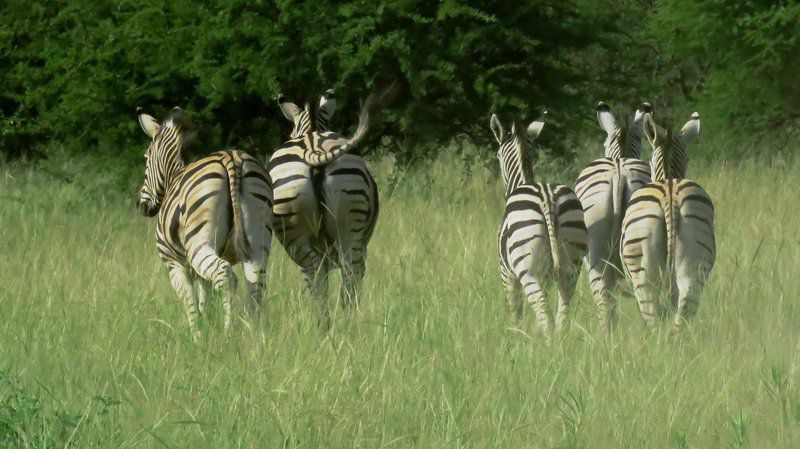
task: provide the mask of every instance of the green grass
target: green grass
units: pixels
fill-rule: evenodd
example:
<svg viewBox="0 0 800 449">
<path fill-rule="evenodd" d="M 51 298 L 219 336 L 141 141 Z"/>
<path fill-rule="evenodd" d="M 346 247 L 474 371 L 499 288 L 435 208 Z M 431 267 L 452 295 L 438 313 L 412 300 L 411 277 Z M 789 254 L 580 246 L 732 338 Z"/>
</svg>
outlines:
<svg viewBox="0 0 800 449">
<path fill-rule="evenodd" d="M 138 215 L 131 198 L 27 169 L 3 168 L 0 190 L 0 443 L 3 447 L 484 448 L 774 448 L 800 446 L 799 319 L 798 175 L 800 163 L 694 164 L 689 173 L 706 187 L 717 205 L 718 261 L 694 322 L 676 339 L 646 333 L 632 298 L 623 298 L 619 333 L 608 343 L 601 338 L 584 275 L 580 282 L 572 330 L 550 348 L 532 333 L 532 314 L 528 311 L 517 329 L 509 321 L 498 273 L 495 236 L 502 209 L 502 186 L 479 168 L 465 182 L 460 165 L 446 157 L 418 172 L 401 177 L 392 195 L 383 195 L 381 216 L 373 239 L 361 311 L 336 314 L 331 334 L 323 337 L 316 326 L 316 306 L 303 294 L 301 278 L 276 242 L 272 254 L 262 328 L 250 327 L 241 300 L 234 305 L 238 318 L 228 339 L 223 335 L 218 301 L 203 320 L 204 341 L 192 344 L 183 312 L 154 248 L 154 222 Z M 390 167 L 384 163 L 376 171 L 386 193 Z M 575 171 L 550 179 L 569 181 Z"/>
</svg>

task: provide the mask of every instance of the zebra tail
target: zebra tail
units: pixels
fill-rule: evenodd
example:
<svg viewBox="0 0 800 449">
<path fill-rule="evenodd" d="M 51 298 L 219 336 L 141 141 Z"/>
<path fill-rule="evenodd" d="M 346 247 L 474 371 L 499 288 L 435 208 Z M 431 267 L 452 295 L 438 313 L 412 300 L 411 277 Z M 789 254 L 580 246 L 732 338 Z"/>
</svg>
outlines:
<svg viewBox="0 0 800 449">
<path fill-rule="evenodd" d="M 321 153 L 312 153 L 305 157 L 305 162 L 312 167 L 318 167 L 323 166 L 333 161 L 342 155 L 356 148 L 366 135 L 369 129 L 370 119 L 372 114 L 383 107 L 390 101 L 396 90 L 396 84 L 392 85 L 379 94 L 373 91 L 362 105 L 359 115 L 359 120 L 357 128 L 353 136 L 345 141 L 342 145 L 327 152 Z"/>
<path fill-rule="evenodd" d="M 679 215 L 676 211 L 676 204 L 672 192 L 671 182 L 668 188 L 668 193 L 664 207 L 665 221 L 665 225 L 667 237 L 667 253 L 666 268 L 669 273 L 669 277 L 674 283 L 676 242 L 677 230 L 679 223 Z"/>
<path fill-rule="evenodd" d="M 233 227 L 228 241 L 232 240 L 237 256 L 239 260 L 249 260 L 252 256 L 252 250 L 245 231 L 241 195 L 241 184 L 243 163 L 240 157 L 234 152 L 229 152 L 230 157 L 226 164 L 226 168 L 228 176 L 233 219 Z"/>
<path fill-rule="evenodd" d="M 555 214 L 553 210 L 554 204 L 546 197 L 543 203 L 545 220 L 551 252 L 554 270 L 557 276 L 559 276 L 561 267 L 559 250 L 557 238 L 557 234 Z"/>
<path fill-rule="evenodd" d="M 626 187 L 618 166 L 616 168 L 611 180 L 612 198 L 612 208 L 613 220 L 611 236 L 614 243 L 616 244 L 620 243 L 622 223 L 624 216 L 624 207 L 625 203 Z"/>
</svg>

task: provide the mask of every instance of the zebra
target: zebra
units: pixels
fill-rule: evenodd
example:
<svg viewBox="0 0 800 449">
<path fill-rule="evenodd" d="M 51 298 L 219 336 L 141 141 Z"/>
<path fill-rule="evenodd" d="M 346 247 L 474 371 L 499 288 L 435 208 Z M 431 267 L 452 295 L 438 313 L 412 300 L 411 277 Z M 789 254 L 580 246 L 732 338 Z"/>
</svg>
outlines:
<svg viewBox="0 0 800 449">
<path fill-rule="evenodd" d="M 330 92 L 321 98 L 320 110 L 325 118 L 315 124 L 326 129 L 312 129 L 311 112 L 307 104 L 303 110 L 280 94 L 277 100 L 284 116 L 294 124 L 290 140 L 273 152 L 267 166 L 275 196 L 273 206 L 272 225 L 275 236 L 281 242 L 290 258 L 300 267 L 310 292 L 320 302 L 324 326 L 329 325 L 329 311 L 325 298 L 327 294 L 327 273 L 339 254 L 343 260 L 343 289 L 340 294 L 349 298 L 354 297 L 357 284 L 363 275 L 366 244 L 374 228 L 378 208 L 377 189 L 370 175 L 355 186 L 351 179 L 368 173 L 360 156 L 349 157 L 346 152 L 356 147 L 366 134 L 371 114 L 384 97 L 371 95 L 362 107 L 356 133 L 349 139 L 327 129 L 327 122 L 335 110 L 335 96 Z M 309 159 L 308 153 L 319 157 Z"/>
<path fill-rule="evenodd" d="M 346 307 L 357 303 L 357 292 L 366 270 L 365 263 L 368 243 L 374 230 L 379 212 L 379 196 L 376 184 L 362 157 L 354 153 L 348 153 L 321 167 L 312 169 L 312 174 L 309 181 L 315 194 L 321 220 L 317 240 L 322 243 L 321 251 L 328 256 L 325 263 L 318 267 L 316 273 L 322 294 L 327 291 L 327 274 L 330 269 L 338 267 L 342 269 L 342 284 L 339 295 L 340 303 Z M 334 90 L 329 88 L 321 97 L 315 118 L 316 131 L 322 133 L 330 132 L 330 120 L 335 112 L 336 98 Z M 292 131 L 292 135 L 301 135 L 310 131 L 310 120 L 300 116 L 296 121 L 292 115 L 292 122 L 296 124 Z M 281 105 L 289 111 L 297 111 L 281 96 Z"/>
<path fill-rule="evenodd" d="M 621 226 L 627 204 L 633 192 L 650 181 L 650 170 L 647 163 L 639 159 L 642 136 L 642 121 L 645 114 L 652 113 L 652 106 L 646 102 L 638 107 L 626 130 L 618 126 L 610 107 L 602 101 L 597 107 L 597 119 L 600 126 L 608 134 L 604 143 L 605 157 L 593 161 L 580 173 L 576 185 L 576 192 L 583 207 L 588 236 L 588 253 L 585 258 L 591 290 L 597 306 L 598 321 L 606 333 L 610 333 L 616 322 L 616 301 L 609 293 L 614 289 L 622 269 L 619 257 L 619 243 Z"/>
<path fill-rule="evenodd" d="M 250 313 L 258 314 L 265 285 L 267 265 L 272 236 L 268 221 L 272 203 L 272 192 L 267 173 L 258 161 L 246 153 L 236 150 L 219 151 L 189 164 L 185 163 L 183 152 L 197 134 L 182 109 L 175 107 L 162 124 L 138 108 L 138 121 L 143 130 L 152 140 L 145 154 L 146 160 L 145 179 L 138 196 L 137 205 L 142 214 L 149 217 L 157 216 L 156 245 L 162 261 L 168 266 L 171 285 L 185 304 L 190 329 L 195 340 L 202 336 L 196 325 L 198 316 L 204 312 L 206 296 L 210 287 L 223 293 L 224 329 L 231 327 L 232 300 L 238 282 L 231 266 L 242 261 L 249 294 Z"/>
<path fill-rule="evenodd" d="M 714 229 L 714 205 L 708 194 L 698 183 L 685 178 L 688 159 L 685 147 L 699 135 L 700 123 L 699 113 L 694 112 L 678 134 L 667 128 L 666 135 L 659 136 L 651 114 L 644 116 L 644 132 L 653 149 L 651 161 L 653 181 L 635 192 L 630 200 L 622 225 L 621 255 L 626 273 L 631 279 L 641 314 L 648 325 L 654 326 L 658 317 L 662 316 L 660 296 L 667 292 L 673 307 L 677 308 L 673 321 L 676 330 L 697 312 L 698 298 L 714 265 L 716 249 Z"/>
<path fill-rule="evenodd" d="M 542 116 L 531 123 L 525 130 L 513 123 L 510 134 L 506 134 L 496 115 L 492 115 L 490 122 L 491 129 L 499 145 L 498 155 L 503 180 L 506 186 L 504 214 L 498 237 L 501 278 L 507 291 L 509 308 L 513 318 L 519 320 L 524 305 L 519 292 L 523 291 L 535 314 L 540 329 L 546 340 L 550 342 L 552 322 L 546 292 L 549 282 L 553 281 L 558 285 L 559 301 L 555 325 L 557 331 L 564 330 L 567 324 L 569 303 L 574 293 L 580 269 L 580 261 L 586 252 L 587 238 L 581 204 L 572 189 L 564 185 L 533 182 L 532 144 L 542 130 L 547 114 L 546 110 Z"/>
</svg>

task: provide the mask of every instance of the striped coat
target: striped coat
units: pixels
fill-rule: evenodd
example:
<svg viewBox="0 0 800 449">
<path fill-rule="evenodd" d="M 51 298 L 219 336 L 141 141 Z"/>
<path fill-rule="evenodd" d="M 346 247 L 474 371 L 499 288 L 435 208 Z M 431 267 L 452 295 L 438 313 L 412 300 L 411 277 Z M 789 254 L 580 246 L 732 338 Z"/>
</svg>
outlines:
<svg viewBox="0 0 800 449">
<path fill-rule="evenodd" d="M 356 134 L 349 139 L 328 130 L 313 130 L 309 106 L 301 109 L 281 96 L 279 102 L 284 115 L 294 123 L 292 138 L 273 153 L 268 164 L 268 171 L 272 180 L 275 198 L 273 205 L 273 228 L 276 236 L 294 262 L 299 265 L 313 296 L 320 300 L 326 326 L 329 312 L 326 299 L 328 270 L 342 260 L 357 259 L 363 261 L 367 241 L 371 235 L 377 215 L 377 189 L 361 158 L 345 153 L 357 146 L 367 132 L 370 113 L 377 106 L 373 96 L 362 107 Z M 343 264 L 344 272 L 343 296 L 350 297 L 355 285 L 363 275 L 363 262 L 356 280 L 352 275 L 351 265 Z M 367 190 L 353 187 L 351 182 L 339 183 L 334 179 L 350 180 L 355 177 L 363 178 L 356 183 L 368 183 Z M 326 111 L 326 120 L 332 115 L 336 100 L 327 104 L 324 96 L 320 111 Z M 327 156 L 324 160 L 314 161 L 303 156 L 311 151 Z M 361 177 L 366 171 L 368 178 Z"/>
<path fill-rule="evenodd" d="M 533 182 L 533 166 L 529 157 L 533 140 L 538 136 L 544 124 L 544 116 L 533 122 L 523 133 L 514 124 L 510 133 L 506 135 L 497 117 L 492 115 L 491 126 L 500 147 L 498 153 L 503 178 L 506 185 L 505 211 L 498 236 L 499 255 L 501 276 L 508 293 L 509 308 L 515 318 L 519 318 L 523 310 L 522 292 L 534 311 L 539 328 L 549 342 L 553 323 L 547 296 L 547 288 L 552 281 L 556 284 L 559 295 L 555 324 L 557 331 L 566 327 L 570 302 L 573 295 L 580 270 L 580 262 L 585 253 L 587 240 L 581 205 L 573 191 L 568 186 Z"/>
<path fill-rule="evenodd" d="M 649 103 L 641 103 L 626 129 L 619 127 L 610 108 L 601 101 L 596 109 L 598 122 L 607 135 L 604 145 L 605 157 L 593 161 L 581 172 L 576 185 L 576 192 L 582 204 L 588 233 L 588 252 L 585 258 L 591 289 L 597 305 L 598 320 L 606 333 L 610 332 L 616 321 L 616 301 L 611 294 L 622 271 L 619 255 L 619 246 L 622 222 L 628 202 L 635 191 L 650 181 L 650 169 L 647 163 L 639 159 L 642 135 L 642 120 L 645 113 L 653 113 Z"/>
<path fill-rule="evenodd" d="M 357 304 L 358 289 L 366 270 L 367 247 L 377 222 L 379 211 L 379 198 L 377 185 L 364 160 L 359 154 L 348 153 L 319 169 L 311 181 L 320 183 L 314 190 L 320 193 L 319 201 L 322 212 L 322 231 L 331 256 L 329 260 L 333 266 L 341 268 L 343 281 L 340 291 L 340 303 L 344 305 Z M 330 131 L 330 121 L 335 111 L 336 98 L 333 90 L 329 90 L 322 96 L 316 118 L 317 131 L 322 132 Z"/>
<path fill-rule="evenodd" d="M 678 134 L 668 131 L 666 136 L 658 136 L 652 117 L 645 116 L 645 132 L 654 149 L 651 165 L 654 180 L 637 191 L 631 199 L 623 222 L 621 255 L 627 275 L 631 278 L 641 313 L 647 323 L 653 326 L 664 311 L 662 302 L 663 296 L 669 298 L 668 304 L 676 309 L 672 324 L 679 328 L 696 312 L 699 296 L 715 263 L 716 245 L 714 230 L 714 206 L 709 196 L 698 183 L 684 178 L 688 160 L 685 148 L 699 133 L 699 115 L 695 113 Z"/>
<path fill-rule="evenodd" d="M 139 121 L 144 131 L 152 140 L 146 154 L 147 160 L 144 183 L 139 193 L 138 204 L 140 211 L 147 216 L 157 216 L 156 244 L 161 258 L 168 267 L 171 284 L 185 304 L 190 327 L 195 338 L 199 337 L 197 318 L 203 311 L 209 286 L 222 292 L 225 313 L 224 326 L 228 328 L 231 321 L 232 297 L 236 292 L 237 279 L 230 266 L 242 261 L 249 292 L 249 304 L 253 313 L 259 310 L 265 284 L 267 262 L 271 243 L 271 234 L 268 217 L 272 199 L 272 193 L 266 172 L 259 162 L 244 152 L 233 150 L 219 151 L 190 164 L 185 164 L 181 153 L 194 135 L 188 120 L 177 107 L 162 124 L 140 110 Z M 200 283 L 197 298 L 194 292 L 194 282 Z"/>
</svg>

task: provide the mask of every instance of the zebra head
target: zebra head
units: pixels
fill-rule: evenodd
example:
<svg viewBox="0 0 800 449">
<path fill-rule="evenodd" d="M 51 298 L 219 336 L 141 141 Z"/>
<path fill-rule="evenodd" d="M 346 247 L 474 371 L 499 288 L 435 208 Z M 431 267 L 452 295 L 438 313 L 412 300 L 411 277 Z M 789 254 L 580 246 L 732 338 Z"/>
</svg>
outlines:
<svg viewBox="0 0 800 449">
<path fill-rule="evenodd" d="M 618 125 L 610 107 L 605 103 L 601 101 L 597 107 L 597 119 L 600 126 L 607 133 L 607 137 L 604 143 L 605 157 L 610 158 L 640 158 L 640 151 L 642 136 L 642 121 L 645 114 L 652 114 L 652 106 L 647 102 L 640 104 L 626 130 L 624 130 Z"/>
<path fill-rule="evenodd" d="M 336 109 L 336 96 L 333 89 L 329 89 L 321 96 L 318 111 L 316 115 L 316 127 L 319 132 L 324 132 L 331 131 L 330 126 L 330 121 Z"/>
<path fill-rule="evenodd" d="M 530 156 L 533 148 L 533 141 L 539 136 L 549 112 L 545 110 L 540 117 L 530 123 L 524 131 L 513 122 L 511 132 L 506 134 L 497 116 L 493 114 L 490 120 L 490 127 L 499 145 L 498 156 L 502 175 L 506 188 L 507 196 L 515 188 L 523 184 L 533 183 L 533 162 Z"/>
<path fill-rule="evenodd" d="M 294 139 L 310 133 L 314 130 L 311 129 L 311 116 L 310 107 L 307 103 L 304 109 L 300 109 L 295 103 L 290 102 L 280 93 L 277 98 L 280 108 L 286 118 L 294 124 L 290 138 Z"/>
<path fill-rule="evenodd" d="M 667 125 L 665 134 L 659 135 L 656 125 L 650 113 L 645 114 L 643 120 L 643 131 L 653 149 L 651 160 L 651 170 L 653 177 L 653 181 L 661 181 L 667 179 L 680 179 L 685 177 L 688 163 L 688 155 L 685 147 L 696 138 L 700 129 L 700 113 L 694 112 L 686 123 L 678 133 L 673 133 L 671 125 Z"/>
<path fill-rule="evenodd" d="M 188 119 L 177 106 L 170 113 L 165 123 L 161 124 L 154 118 L 138 108 L 138 121 L 143 130 L 152 140 L 145 154 L 146 162 L 145 179 L 137 200 L 138 208 L 144 216 L 153 216 L 157 214 L 160 208 L 166 192 L 174 178 L 183 169 L 184 164 L 181 152 L 194 137 L 195 133 Z"/>
</svg>

